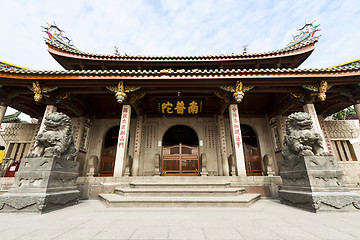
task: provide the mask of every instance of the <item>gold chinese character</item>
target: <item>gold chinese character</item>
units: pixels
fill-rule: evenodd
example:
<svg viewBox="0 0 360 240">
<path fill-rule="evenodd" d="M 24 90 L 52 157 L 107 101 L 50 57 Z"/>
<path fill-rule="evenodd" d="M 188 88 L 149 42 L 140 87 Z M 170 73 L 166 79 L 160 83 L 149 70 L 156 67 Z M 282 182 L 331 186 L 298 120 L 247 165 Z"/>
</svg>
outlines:
<svg viewBox="0 0 360 240">
<path fill-rule="evenodd" d="M 165 109 L 168 114 L 172 114 L 173 112 L 173 110 L 171 109 L 173 106 L 173 104 L 169 102 L 165 103 L 162 103 L 162 113 L 165 113 Z"/>
<path fill-rule="evenodd" d="M 198 106 L 197 102 L 193 101 L 189 104 L 188 111 L 188 113 L 191 114 L 198 114 L 198 108 L 197 104 Z"/>
<path fill-rule="evenodd" d="M 184 110 L 186 109 L 184 106 L 184 102 L 182 101 L 177 101 L 176 107 L 174 108 L 177 112 L 177 114 L 184 114 Z"/>
</svg>

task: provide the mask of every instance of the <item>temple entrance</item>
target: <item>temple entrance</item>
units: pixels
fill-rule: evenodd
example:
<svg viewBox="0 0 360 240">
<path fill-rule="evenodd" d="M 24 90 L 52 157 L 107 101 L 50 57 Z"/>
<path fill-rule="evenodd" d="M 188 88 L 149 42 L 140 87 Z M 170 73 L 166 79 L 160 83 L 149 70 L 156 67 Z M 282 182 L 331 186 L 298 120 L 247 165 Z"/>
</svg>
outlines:
<svg viewBox="0 0 360 240">
<path fill-rule="evenodd" d="M 195 176 L 199 175 L 199 159 L 198 142 L 198 138 L 196 132 L 192 128 L 182 125 L 177 125 L 168 129 L 164 135 L 163 139 L 162 160 L 162 176 Z"/>
<path fill-rule="evenodd" d="M 119 131 L 120 126 L 115 126 L 111 128 L 110 128 L 106 134 L 105 136 L 103 149 L 101 155 L 100 169 L 99 170 L 100 177 L 113 176 L 114 167 L 115 163 L 116 151 L 117 144 Z"/>
<path fill-rule="evenodd" d="M 260 152 L 257 139 L 256 134 L 253 129 L 249 126 L 244 124 L 241 124 L 240 129 L 241 127 L 242 140 L 243 138 L 244 153 L 245 161 L 247 176 L 261 176 L 262 174 L 262 166 Z"/>
</svg>

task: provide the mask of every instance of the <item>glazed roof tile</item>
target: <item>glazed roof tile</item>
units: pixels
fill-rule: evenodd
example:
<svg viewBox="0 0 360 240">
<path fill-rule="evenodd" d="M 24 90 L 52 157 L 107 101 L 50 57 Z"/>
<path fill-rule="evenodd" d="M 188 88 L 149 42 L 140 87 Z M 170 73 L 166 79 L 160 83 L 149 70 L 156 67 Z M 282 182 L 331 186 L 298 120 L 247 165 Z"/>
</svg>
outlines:
<svg viewBox="0 0 360 240">
<path fill-rule="evenodd" d="M 215 74 L 217 75 L 222 74 L 226 75 L 227 74 L 265 74 L 292 73 L 296 74 L 313 73 L 327 73 L 331 72 L 334 73 L 348 71 L 360 71 L 360 66 L 344 66 L 346 67 L 330 68 L 311 68 L 303 69 L 295 68 L 259 69 L 210 69 L 187 70 L 182 71 L 180 70 L 168 70 L 164 71 L 154 70 L 38 70 L 16 69 L 0 69 L 0 73 L 20 74 L 35 75 L 100 75 L 122 74 L 131 75 L 187 75 L 210 75 Z"/>
</svg>

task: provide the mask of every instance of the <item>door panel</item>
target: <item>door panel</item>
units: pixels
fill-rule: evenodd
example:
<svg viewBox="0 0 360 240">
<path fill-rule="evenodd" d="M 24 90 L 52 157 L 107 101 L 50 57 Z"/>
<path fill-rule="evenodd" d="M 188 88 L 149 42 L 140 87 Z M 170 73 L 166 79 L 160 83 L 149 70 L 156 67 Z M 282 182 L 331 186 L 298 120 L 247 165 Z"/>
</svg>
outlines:
<svg viewBox="0 0 360 240">
<path fill-rule="evenodd" d="M 180 145 L 168 146 L 163 146 L 162 167 L 162 175 L 193 175 L 197 176 L 199 173 L 199 167 L 198 146 L 194 146 L 196 147 L 179 144 Z"/>
</svg>

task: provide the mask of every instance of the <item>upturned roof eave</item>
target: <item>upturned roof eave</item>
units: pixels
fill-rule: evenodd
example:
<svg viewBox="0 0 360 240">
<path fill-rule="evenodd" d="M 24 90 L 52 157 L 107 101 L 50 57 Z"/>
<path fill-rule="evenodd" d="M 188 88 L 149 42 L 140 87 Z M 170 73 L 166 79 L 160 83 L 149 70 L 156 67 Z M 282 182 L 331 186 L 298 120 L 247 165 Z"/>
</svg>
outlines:
<svg viewBox="0 0 360 240">
<path fill-rule="evenodd" d="M 285 48 L 279 50 L 266 52 L 262 53 L 240 54 L 231 54 L 225 55 L 221 54 L 215 55 L 182 56 L 151 56 L 131 55 L 99 54 L 89 53 L 80 51 L 76 51 L 72 49 L 68 49 L 63 46 L 59 45 L 48 40 L 44 40 L 48 47 L 49 54 L 53 54 L 71 59 L 75 59 L 99 61 L 137 62 L 195 62 L 199 61 L 212 62 L 235 61 L 244 61 L 261 59 L 265 59 L 282 58 L 314 51 L 314 46 L 318 39 L 316 38 L 299 45 Z"/>
</svg>

